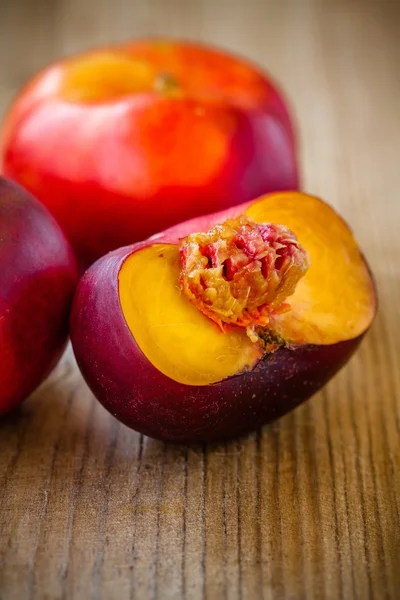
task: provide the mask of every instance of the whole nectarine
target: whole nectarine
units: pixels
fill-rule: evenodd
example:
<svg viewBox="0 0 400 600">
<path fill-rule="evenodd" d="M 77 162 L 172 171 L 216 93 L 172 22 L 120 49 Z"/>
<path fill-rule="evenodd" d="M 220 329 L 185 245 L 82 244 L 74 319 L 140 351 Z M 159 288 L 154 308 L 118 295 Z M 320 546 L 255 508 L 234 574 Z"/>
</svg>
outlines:
<svg viewBox="0 0 400 600">
<path fill-rule="evenodd" d="M 46 69 L 30 82 L 14 103 L 6 119 L 2 137 L 3 170 L 6 175 L 25 186 L 46 205 L 64 229 L 82 263 L 86 265 L 110 250 L 144 239 L 156 232 L 195 216 L 213 212 L 248 201 L 261 194 L 275 190 L 298 189 L 298 177 L 293 129 L 287 108 L 281 94 L 265 74 L 244 60 L 204 46 L 168 40 L 147 40 L 93 51 L 65 60 Z"/>
<path fill-rule="evenodd" d="M 0 416 L 19 404 L 39 385 L 59 359 L 67 341 L 69 312 L 77 280 L 77 270 L 72 250 L 55 220 L 42 205 L 19 186 L 0 177 Z"/>
<path fill-rule="evenodd" d="M 167 440 L 191 441 L 223 439 L 246 432 L 281 415 L 312 395 L 349 359 L 373 320 L 376 308 L 375 288 L 367 265 L 349 228 L 333 209 L 315 197 L 293 192 L 269 195 L 222 212 L 192 220 L 172 228 L 141 243 L 112 252 L 95 263 L 82 278 L 75 297 L 71 320 L 71 338 L 78 363 L 86 380 L 96 396 L 110 412 L 127 425 L 148 435 Z"/>
</svg>

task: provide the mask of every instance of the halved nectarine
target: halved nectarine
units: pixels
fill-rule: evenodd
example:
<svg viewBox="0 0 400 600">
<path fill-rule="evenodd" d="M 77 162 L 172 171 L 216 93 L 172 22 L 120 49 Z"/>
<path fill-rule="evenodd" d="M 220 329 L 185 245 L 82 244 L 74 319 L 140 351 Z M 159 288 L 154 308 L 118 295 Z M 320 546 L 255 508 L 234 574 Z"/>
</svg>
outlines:
<svg viewBox="0 0 400 600">
<path fill-rule="evenodd" d="M 69 58 L 47 68 L 33 79 L 14 102 L 4 124 L 0 151 L 4 173 L 27 188 L 47 206 L 66 232 L 81 262 L 87 265 L 110 250 L 144 239 L 156 232 L 195 216 L 220 210 L 242 203 L 269 191 L 298 188 L 298 175 L 293 128 L 285 100 L 266 74 L 243 59 L 209 47 L 175 40 L 145 40 L 94 50 Z"/>
<path fill-rule="evenodd" d="M 376 308 L 375 288 L 369 269 L 348 226 L 330 206 L 313 196 L 290 192 L 266 196 L 232 209 L 186 222 L 150 238 L 145 242 L 115 251 L 102 258 L 86 272 L 78 288 L 72 312 L 71 336 L 76 357 L 83 374 L 94 393 L 109 411 L 127 425 L 148 435 L 167 440 L 190 441 L 223 439 L 249 431 L 281 415 L 312 395 L 349 359 L 373 320 Z"/>
<path fill-rule="evenodd" d="M 0 177 L 0 416 L 18 405 L 39 385 L 59 359 L 67 343 L 69 313 L 78 277 L 72 250 L 56 222 L 44 207 L 22 188 Z"/>
</svg>

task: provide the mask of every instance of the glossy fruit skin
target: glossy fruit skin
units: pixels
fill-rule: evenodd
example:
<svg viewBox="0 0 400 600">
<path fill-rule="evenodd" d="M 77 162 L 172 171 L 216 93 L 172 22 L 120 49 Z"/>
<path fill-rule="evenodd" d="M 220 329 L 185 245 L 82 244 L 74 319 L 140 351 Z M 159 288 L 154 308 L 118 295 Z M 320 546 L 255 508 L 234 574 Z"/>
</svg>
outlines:
<svg viewBox="0 0 400 600">
<path fill-rule="evenodd" d="M 49 373 L 61 356 L 67 341 L 69 312 L 77 282 L 77 270 L 72 251 L 59 226 L 43 206 L 19 186 L 0 177 L 0 416 L 11 410 L 27 398 Z"/>
<path fill-rule="evenodd" d="M 117 102 L 98 103 L 90 106 L 66 101 L 60 94 L 60 79 L 67 63 L 61 62 L 42 72 L 23 91 L 12 107 L 6 120 L 2 138 L 3 173 L 23 185 L 44 203 L 65 231 L 81 263 L 87 265 L 110 250 L 145 239 L 153 233 L 198 215 L 212 213 L 247 201 L 264 193 L 276 190 L 298 189 L 299 183 L 293 127 L 283 96 L 262 72 L 243 62 L 239 63 L 258 77 L 257 89 L 252 97 L 243 84 L 233 91 L 231 82 L 238 59 L 207 47 L 179 42 L 170 42 L 176 49 L 180 61 L 200 61 L 205 64 L 218 64 L 221 71 L 216 88 L 216 97 L 192 93 L 176 98 L 153 91 L 124 97 Z M 149 60 L 155 60 L 151 52 L 153 42 L 140 41 L 119 48 L 121 52 L 147 52 Z M 224 97 L 227 89 L 232 96 L 249 94 L 252 106 Z M 222 149 L 216 158 L 213 136 L 217 137 Z M 186 78 L 190 84 L 191 75 L 188 65 Z"/>
<path fill-rule="evenodd" d="M 76 359 L 86 381 L 97 398 L 115 417 L 128 426 L 149 436 L 172 442 L 202 442 L 229 439 L 256 429 L 288 412 L 319 390 L 349 359 L 358 346 L 363 336 L 331 345 L 308 345 L 280 349 L 262 361 L 250 372 L 243 373 L 208 386 L 190 386 L 177 383 L 163 374 L 151 364 L 138 347 L 126 323 L 121 309 L 118 290 L 118 275 L 124 261 L 134 252 L 153 243 L 176 243 L 177 239 L 194 230 L 207 230 L 211 224 L 221 221 L 222 213 L 195 220 L 198 229 L 194 229 L 194 221 L 182 224 L 144 242 L 112 252 L 95 263 L 82 278 L 75 296 L 71 318 L 71 338 Z M 223 212 L 223 216 L 228 219 L 245 210 L 246 206 Z"/>
</svg>

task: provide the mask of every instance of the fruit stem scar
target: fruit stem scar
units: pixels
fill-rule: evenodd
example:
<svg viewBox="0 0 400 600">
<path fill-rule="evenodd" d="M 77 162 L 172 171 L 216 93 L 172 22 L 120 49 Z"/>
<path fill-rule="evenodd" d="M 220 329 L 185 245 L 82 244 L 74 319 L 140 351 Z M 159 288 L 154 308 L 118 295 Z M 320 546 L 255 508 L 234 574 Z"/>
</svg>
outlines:
<svg viewBox="0 0 400 600">
<path fill-rule="evenodd" d="M 154 89 L 159 92 L 165 94 L 170 95 L 174 95 L 180 92 L 181 88 L 177 79 L 171 74 L 167 72 L 161 72 L 156 78 L 154 82 Z"/>
<path fill-rule="evenodd" d="M 299 242 L 295 234 L 284 225 L 267 223 L 258 224 L 243 215 L 215 226 L 206 233 L 192 233 L 180 242 L 180 256 L 181 266 L 180 283 L 184 294 L 202 313 L 217 323 L 223 332 L 227 326 L 245 327 L 252 342 L 264 341 L 266 346 L 274 345 L 268 325 L 271 315 L 289 309 L 285 300 L 294 293 L 297 284 L 307 271 L 310 263 L 308 252 Z"/>
</svg>

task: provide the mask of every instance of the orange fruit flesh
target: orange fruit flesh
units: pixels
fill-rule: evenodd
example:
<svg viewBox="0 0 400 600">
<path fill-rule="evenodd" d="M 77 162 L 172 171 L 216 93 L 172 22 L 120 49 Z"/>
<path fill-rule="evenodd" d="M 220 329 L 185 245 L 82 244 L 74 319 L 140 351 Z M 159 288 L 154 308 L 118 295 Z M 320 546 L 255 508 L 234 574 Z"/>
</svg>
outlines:
<svg viewBox="0 0 400 600">
<path fill-rule="evenodd" d="M 306 274 L 299 282 L 293 295 L 286 300 L 291 310 L 271 319 L 271 328 L 280 336 L 292 344 L 308 344 L 327 345 L 354 338 L 363 333 L 371 324 L 375 311 L 375 295 L 374 286 L 368 269 L 350 229 L 340 216 L 328 205 L 317 198 L 303 194 L 282 193 L 269 196 L 253 203 L 245 214 L 254 221 L 268 221 L 274 223 L 283 223 L 295 232 L 299 241 L 309 252 L 311 264 Z"/>
<path fill-rule="evenodd" d="M 308 252 L 311 264 L 306 274 L 298 283 L 294 293 L 285 300 L 290 310 L 271 316 L 268 331 L 292 345 L 318 344 L 327 345 L 354 338 L 362 334 L 372 322 L 375 311 L 374 287 L 369 272 L 350 229 L 330 207 L 317 198 L 297 193 L 283 193 L 267 196 L 256 201 L 247 209 L 245 215 L 255 222 L 282 224 L 291 229 Z M 210 319 L 199 311 L 182 293 L 179 282 L 181 270 L 178 244 L 154 244 L 130 255 L 122 265 L 119 275 L 119 294 L 122 311 L 128 326 L 141 351 L 156 368 L 175 381 L 189 385 L 208 385 L 254 367 L 265 351 L 262 344 L 251 341 L 243 327 L 233 326 L 223 331 Z"/>
</svg>

